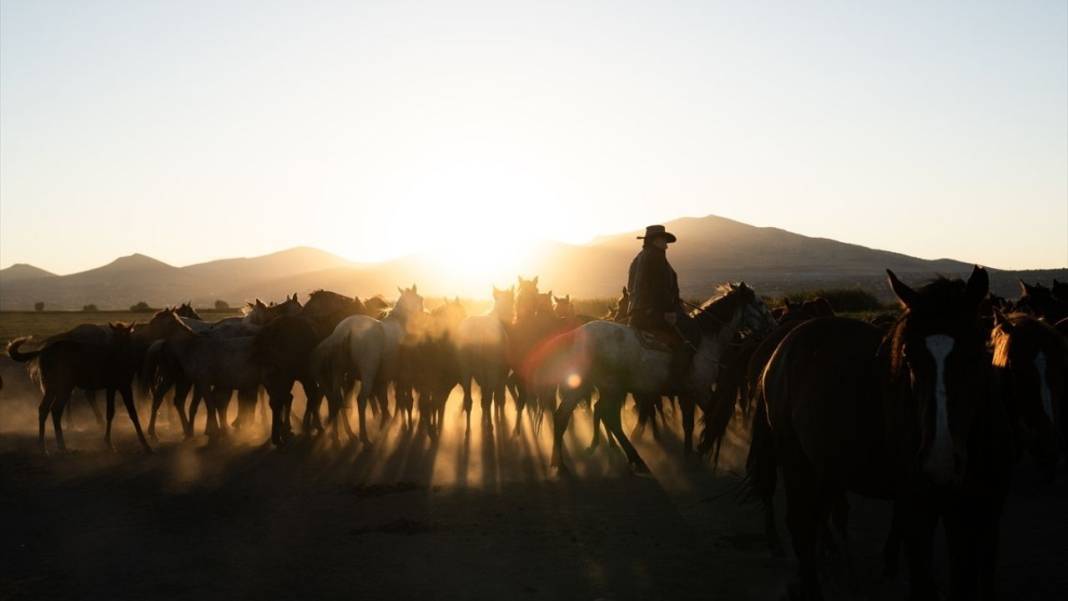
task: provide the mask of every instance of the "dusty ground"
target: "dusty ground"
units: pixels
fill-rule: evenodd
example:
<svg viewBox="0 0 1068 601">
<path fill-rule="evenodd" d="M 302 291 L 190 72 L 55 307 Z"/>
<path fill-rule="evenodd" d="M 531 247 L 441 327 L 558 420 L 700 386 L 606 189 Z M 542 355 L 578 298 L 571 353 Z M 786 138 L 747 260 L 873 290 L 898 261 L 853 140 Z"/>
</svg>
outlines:
<svg viewBox="0 0 1068 601">
<path fill-rule="evenodd" d="M 37 451 L 26 402 L 6 398 L 2 405 L 10 417 L 0 428 L 0 599 L 233 599 L 237 598 L 490 599 L 777 599 L 792 574 L 792 559 L 770 557 L 764 544 L 758 508 L 737 503 L 737 478 L 683 465 L 677 430 L 666 433 L 659 445 L 647 433 L 638 448 L 650 463 L 652 477 L 631 476 L 618 455 L 605 449 L 588 457 L 580 452 L 590 436 L 589 415 L 579 411 L 569 441 L 575 476 L 563 479 L 549 471 L 549 433 L 535 438 L 528 427 L 520 438 L 482 429 L 477 418 L 466 438 L 455 397 L 450 403 L 447 432 L 439 444 L 407 432 L 397 420 L 375 431 L 373 448 L 355 444 L 335 449 L 321 441 L 275 450 L 246 439 L 208 447 L 204 440 L 182 444 L 164 422 L 154 456 L 141 455 L 124 412 L 117 414 L 117 452 L 103 450 L 101 433 L 84 404 L 76 405 L 76 423 L 67 443 L 73 452 L 42 457 Z M 1009 504 L 999 578 L 1007 599 L 1054 599 L 1068 591 L 1068 486 L 1039 486 L 1025 466 Z M 849 559 L 827 559 L 828 597 L 838 599 L 901 599 L 905 583 L 881 581 L 879 551 L 886 530 L 887 506 L 853 498 Z"/>
</svg>

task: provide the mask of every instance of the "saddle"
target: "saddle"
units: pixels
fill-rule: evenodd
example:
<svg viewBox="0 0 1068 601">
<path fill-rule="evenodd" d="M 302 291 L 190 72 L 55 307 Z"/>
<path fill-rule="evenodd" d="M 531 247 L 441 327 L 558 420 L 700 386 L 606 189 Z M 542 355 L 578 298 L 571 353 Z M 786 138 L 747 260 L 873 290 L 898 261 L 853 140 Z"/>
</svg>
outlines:
<svg viewBox="0 0 1068 601">
<path fill-rule="evenodd" d="M 652 330 L 635 328 L 638 339 L 642 347 L 651 350 L 671 353 L 675 353 L 682 344 L 682 340 L 676 332 L 663 329 L 656 329 Z"/>
</svg>

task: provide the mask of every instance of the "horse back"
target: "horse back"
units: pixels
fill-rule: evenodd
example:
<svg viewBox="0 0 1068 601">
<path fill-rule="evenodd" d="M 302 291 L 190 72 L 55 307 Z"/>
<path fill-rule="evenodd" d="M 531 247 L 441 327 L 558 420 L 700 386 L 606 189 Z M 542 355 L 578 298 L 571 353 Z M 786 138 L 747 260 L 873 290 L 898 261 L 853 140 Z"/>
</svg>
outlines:
<svg viewBox="0 0 1068 601">
<path fill-rule="evenodd" d="M 828 479 L 845 483 L 861 480 L 870 463 L 885 455 L 881 446 L 884 431 L 881 393 L 875 375 L 876 356 L 882 337 L 878 329 L 865 322 L 836 317 L 814 319 L 798 325 L 783 338 L 765 367 L 761 382 L 768 418 L 777 441 L 794 444 L 813 470 Z M 871 484 L 857 482 L 861 488 L 870 488 Z"/>
</svg>

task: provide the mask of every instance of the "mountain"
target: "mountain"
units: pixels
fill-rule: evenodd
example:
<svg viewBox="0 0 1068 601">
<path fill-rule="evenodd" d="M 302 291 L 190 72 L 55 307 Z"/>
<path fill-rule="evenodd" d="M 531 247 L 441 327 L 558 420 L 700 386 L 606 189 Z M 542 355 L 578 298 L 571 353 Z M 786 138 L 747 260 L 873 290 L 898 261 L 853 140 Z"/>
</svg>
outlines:
<svg viewBox="0 0 1068 601">
<path fill-rule="evenodd" d="M 20 263 L 11 265 L 9 268 L 0 269 L 0 281 L 5 281 L 9 282 L 51 277 L 57 277 L 55 274 L 28 264 Z"/>
<path fill-rule="evenodd" d="M 49 309 L 76 309 L 91 302 L 103 308 L 125 308 L 143 299 L 154 307 L 189 300 L 202 307 L 219 298 L 233 304 L 254 298 L 275 299 L 297 292 L 303 295 L 320 288 L 363 297 L 375 294 L 394 295 L 397 286 L 418 283 L 423 294 L 489 297 L 491 285 L 509 286 L 518 274 L 528 278 L 538 274 L 541 289 L 583 297 L 615 296 L 625 284 L 629 263 L 640 247 L 636 231 L 600 237 L 585 245 L 543 243 L 526 257 L 492 275 L 459 275 L 430 253 L 373 264 L 357 264 L 318 249 L 298 247 L 258 257 L 223 259 L 178 268 L 140 254 L 123 257 L 103 267 L 61 277 L 29 266 L 16 265 L 0 271 L 0 310 L 31 309 L 35 301 L 44 301 Z M 886 300 L 893 298 L 885 280 L 885 268 L 892 269 L 907 282 L 919 283 L 936 275 L 967 276 L 973 265 L 950 259 L 929 260 L 824 238 L 814 238 L 771 227 L 757 227 L 716 216 L 677 219 L 665 225 L 680 238 L 668 254 L 678 273 L 683 296 L 697 299 L 709 296 L 721 282 L 744 280 L 764 295 L 773 296 L 806 289 L 838 287 L 863 288 Z M 991 270 L 992 291 L 1002 296 L 1017 297 L 1019 276 L 1029 281 L 1068 280 L 1068 269 L 1017 271 Z"/>
</svg>

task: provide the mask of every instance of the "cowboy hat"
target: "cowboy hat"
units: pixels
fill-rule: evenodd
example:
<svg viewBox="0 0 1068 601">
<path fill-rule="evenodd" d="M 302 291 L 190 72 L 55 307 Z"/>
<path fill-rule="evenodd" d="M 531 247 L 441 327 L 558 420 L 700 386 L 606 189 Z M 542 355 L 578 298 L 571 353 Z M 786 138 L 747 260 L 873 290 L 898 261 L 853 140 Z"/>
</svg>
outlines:
<svg viewBox="0 0 1068 601">
<path fill-rule="evenodd" d="M 663 237 L 666 238 L 668 243 L 673 243 L 677 241 L 677 239 L 675 235 L 669 232 L 667 232 L 665 226 L 661 225 L 651 225 L 646 227 L 645 236 L 638 236 L 637 239 L 651 239 L 659 237 Z"/>
</svg>

